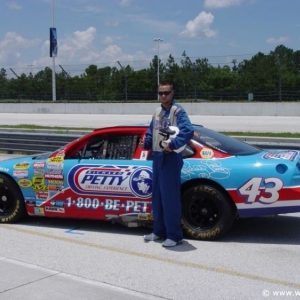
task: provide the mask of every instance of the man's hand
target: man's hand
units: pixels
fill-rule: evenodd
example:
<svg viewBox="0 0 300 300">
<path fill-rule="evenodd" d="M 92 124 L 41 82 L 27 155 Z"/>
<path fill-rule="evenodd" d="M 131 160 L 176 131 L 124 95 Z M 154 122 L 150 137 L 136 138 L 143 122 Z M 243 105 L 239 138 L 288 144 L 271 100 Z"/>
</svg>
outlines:
<svg viewBox="0 0 300 300">
<path fill-rule="evenodd" d="M 163 141 L 162 144 L 164 147 L 164 151 L 167 152 L 172 152 L 173 151 L 169 146 L 169 144 L 165 141 Z"/>
<path fill-rule="evenodd" d="M 144 150 L 144 140 L 140 139 L 139 144 L 139 148 L 142 150 Z"/>
</svg>

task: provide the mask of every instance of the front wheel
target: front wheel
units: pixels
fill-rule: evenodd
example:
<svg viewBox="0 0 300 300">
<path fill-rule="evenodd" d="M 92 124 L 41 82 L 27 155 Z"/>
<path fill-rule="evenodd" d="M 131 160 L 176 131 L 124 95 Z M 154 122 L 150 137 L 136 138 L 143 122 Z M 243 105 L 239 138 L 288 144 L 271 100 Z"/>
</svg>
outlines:
<svg viewBox="0 0 300 300">
<path fill-rule="evenodd" d="M 228 231 L 232 226 L 234 222 L 236 214 L 236 208 L 225 193 L 214 186 L 202 184 L 204 185 L 196 185 L 188 189 L 183 193 L 182 200 L 182 224 L 184 232 L 190 237 L 202 240 L 213 240 L 220 237 Z"/>
<path fill-rule="evenodd" d="M 21 218 L 26 215 L 26 211 L 23 197 L 19 187 L 13 180 L 6 176 L 0 173 L 0 223 L 11 223 L 15 222 Z"/>
</svg>

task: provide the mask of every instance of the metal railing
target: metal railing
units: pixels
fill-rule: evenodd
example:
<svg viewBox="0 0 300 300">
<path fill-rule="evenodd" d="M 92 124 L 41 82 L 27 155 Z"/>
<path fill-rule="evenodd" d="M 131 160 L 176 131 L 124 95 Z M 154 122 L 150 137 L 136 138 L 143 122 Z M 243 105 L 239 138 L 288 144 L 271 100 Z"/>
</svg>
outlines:
<svg viewBox="0 0 300 300">
<path fill-rule="evenodd" d="M 0 129 L 0 151 L 10 153 L 10 154 L 18 152 L 32 154 L 54 151 L 62 147 L 68 143 L 87 133 L 88 132 L 64 132 L 60 133 L 48 131 L 22 131 L 6 130 Z M 300 150 L 300 139 L 288 138 L 277 138 L 237 136 L 235 138 L 255 146 L 262 148 L 266 148 L 291 149 Z"/>
<path fill-rule="evenodd" d="M 68 143 L 74 140 L 83 135 L 78 133 L 74 134 L 46 132 L 35 132 L 13 131 L 6 131 L 0 130 L 0 150 L 11 154 L 16 152 L 27 153 L 32 153 L 32 154 L 45 152 L 54 151 L 62 147 Z"/>
</svg>

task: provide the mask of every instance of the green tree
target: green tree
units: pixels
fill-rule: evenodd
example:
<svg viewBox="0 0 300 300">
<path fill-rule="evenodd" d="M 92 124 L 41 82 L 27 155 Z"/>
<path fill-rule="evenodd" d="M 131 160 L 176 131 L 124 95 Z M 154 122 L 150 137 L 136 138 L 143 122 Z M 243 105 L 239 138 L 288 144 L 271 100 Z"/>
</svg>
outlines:
<svg viewBox="0 0 300 300">
<path fill-rule="evenodd" d="M 1 68 L 0 73 L 0 98 L 5 98 L 5 97 L 7 94 L 7 81 L 8 83 L 6 71 L 4 68 Z"/>
</svg>

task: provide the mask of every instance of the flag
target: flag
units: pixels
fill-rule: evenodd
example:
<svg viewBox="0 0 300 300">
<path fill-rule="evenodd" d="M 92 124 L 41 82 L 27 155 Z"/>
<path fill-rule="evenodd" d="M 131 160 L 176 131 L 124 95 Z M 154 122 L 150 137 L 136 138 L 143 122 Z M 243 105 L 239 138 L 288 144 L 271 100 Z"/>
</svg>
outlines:
<svg viewBox="0 0 300 300">
<path fill-rule="evenodd" d="M 56 28 L 50 28 L 50 57 L 56 57 L 57 55 L 58 48 L 57 41 L 57 35 Z"/>
</svg>

